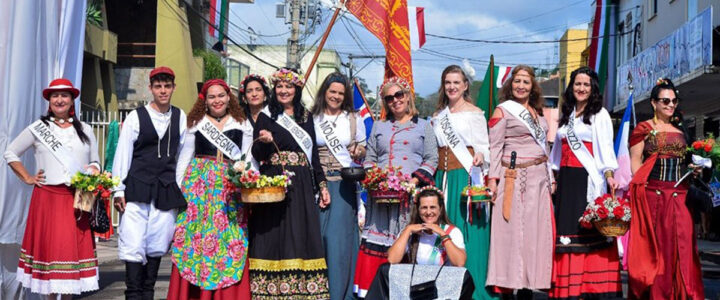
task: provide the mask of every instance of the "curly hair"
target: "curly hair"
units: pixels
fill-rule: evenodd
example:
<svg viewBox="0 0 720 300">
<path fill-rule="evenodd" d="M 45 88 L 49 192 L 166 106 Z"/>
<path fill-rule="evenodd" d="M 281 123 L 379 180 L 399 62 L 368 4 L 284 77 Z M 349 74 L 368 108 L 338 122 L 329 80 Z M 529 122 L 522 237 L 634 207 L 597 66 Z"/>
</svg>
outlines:
<svg viewBox="0 0 720 300">
<path fill-rule="evenodd" d="M 302 87 L 293 84 L 295 91 L 292 103 L 293 105 L 293 116 L 297 123 L 301 123 L 305 122 L 307 111 L 302 102 Z M 278 116 L 284 112 L 283 105 L 278 101 L 277 96 L 276 87 L 277 89 L 277 83 L 275 83 L 272 89 L 270 99 L 268 105 L 269 110 L 271 114 L 271 118 L 274 120 L 277 120 Z"/>
<path fill-rule="evenodd" d="M 568 124 L 570 115 L 577 104 L 577 100 L 574 95 L 573 89 L 577 75 L 580 74 L 584 74 L 590 77 L 591 92 L 588 98 L 586 106 L 583 115 L 583 123 L 590 125 L 590 118 L 601 110 L 603 106 L 603 96 L 600 90 L 598 76 L 596 72 L 588 67 L 581 67 L 571 72 L 570 81 L 563 94 L 564 101 L 561 108 L 562 115 L 558 125 L 561 126 Z"/>
<path fill-rule="evenodd" d="M 422 191 L 417 195 L 412 207 L 411 212 L 409 225 L 412 224 L 420 224 L 424 223 L 420 216 L 420 211 L 421 199 L 428 197 L 435 197 L 437 200 L 440 213 L 438 220 L 439 225 L 452 225 L 447 215 L 442 193 L 435 189 L 428 189 Z M 410 240 L 409 245 L 409 250 L 406 256 L 406 263 L 414 263 L 416 259 L 419 242 L 417 235 L 413 235 Z"/>
<path fill-rule="evenodd" d="M 197 99 L 187 116 L 187 124 L 188 128 L 192 127 L 204 117 L 208 110 L 205 98 L 206 94 L 201 98 L 199 94 Z M 238 98 L 230 91 L 226 91 L 229 97 L 228 105 L 227 109 L 229 114 L 238 122 L 243 122 L 245 119 L 245 115 Z"/>
<path fill-rule="evenodd" d="M 529 100 L 529 105 L 533 108 L 539 116 L 543 116 L 544 99 L 542 95 L 542 90 L 536 80 L 535 73 L 532 67 L 525 65 L 518 65 L 511 71 L 511 77 L 504 82 L 501 89 L 498 94 L 499 100 L 498 102 L 501 103 L 508 100 L 512 100 L 514 98 L 512 92 L 512 82 L 519 71 L 526 71 L 530 76 L 532 85 Z"/>
<path fill-rule="evenodd" d="M 322 115 L 326 108 L 326 93 L 332 83 L 338 83 L 343 84 L 345 92 L 343 102 L 341 106 L 341 111 L 354 112 L 353 92 L 352 87 L 346 77 L 341 72 L 335 72 L 330 74 L 326 77 L 316 95 L 314 103 L 311 112 L 314 115 Z"/>
<path fill-rule="evenodd" d="M 464 100 L 468 102 L 472 102 L 472 99 L 470 95 L 470 86 L 471 84 L 468 77 L 465 72 L 460 66 L 456 65 L 450 65 L 443 70 L 441 77 L 441 82 L 440 87 L 438 91 L 438 101 L 436 107 L 436 112 L 443 110 L 449 103 L 449 99 L 446 94 L 444 83 L 447 75 L 451 73 L 457 73 L 462 75 L 464 84 L 467 84 L 467 89 L 464 91 L 462 96 Z"/>
</svg>

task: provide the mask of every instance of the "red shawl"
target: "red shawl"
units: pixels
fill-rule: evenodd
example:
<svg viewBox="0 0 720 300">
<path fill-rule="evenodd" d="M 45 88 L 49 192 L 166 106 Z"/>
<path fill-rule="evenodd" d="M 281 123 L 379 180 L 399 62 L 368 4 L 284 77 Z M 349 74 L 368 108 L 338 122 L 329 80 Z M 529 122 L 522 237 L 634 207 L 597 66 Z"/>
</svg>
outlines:
<svg viewBox="0 0 720 300">
<path fill-rule="evenodd" d="M 649 175 L 658 157 L 657 151 L 646 159 L 642 166 L 636 171 L 630 184 L 630 202 L 632 214 L 630 225 L 630 240 L 627 253 L 628 257 L 629 286 L 632 298 L 639 298 L 654 281 L 656 276 L 663 270 L 663 261 L 658 246 L 651 214 L 646 199 L 646 191 L 645 186 Z M 641 122 L 634 130 L 630 138 L 630 147 L 644 140 L 653 129 L 649 122 Z"/>
</svg>

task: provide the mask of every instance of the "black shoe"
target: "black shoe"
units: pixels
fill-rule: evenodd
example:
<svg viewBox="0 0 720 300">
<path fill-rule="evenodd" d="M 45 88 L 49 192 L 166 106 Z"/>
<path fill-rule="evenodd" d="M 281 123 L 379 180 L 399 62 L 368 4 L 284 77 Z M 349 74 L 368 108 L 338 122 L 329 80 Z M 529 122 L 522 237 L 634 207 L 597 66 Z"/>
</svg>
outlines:
<svg viewBox="0 0 720 300">
<path fill-rule="evenodd" d="M 517 299 L 520 300 L 526 300 L 524 299 L 530 300 L 534 299 L 533 291 L 529 289 L 522 289 L 517 291 Z"/>
<path fill-rule="evenodd" d="M 147 257 L 147 261 L 144 280 L 142 284 L 142 300 L 150 300 L 154 299 L 154 291 L 160 265 L 162 257 Z"/>
<path fill-rule="evenodd" d="M 142 295 L 143 291 L 142 286 L 144 280 L 145 274 L 145 267 L 142 263 L 132 262 L 126 262 L 125 282 L 126 284 L 125 296 L 126 300 L 138 300 L 142 299 Z"/>
</svg>

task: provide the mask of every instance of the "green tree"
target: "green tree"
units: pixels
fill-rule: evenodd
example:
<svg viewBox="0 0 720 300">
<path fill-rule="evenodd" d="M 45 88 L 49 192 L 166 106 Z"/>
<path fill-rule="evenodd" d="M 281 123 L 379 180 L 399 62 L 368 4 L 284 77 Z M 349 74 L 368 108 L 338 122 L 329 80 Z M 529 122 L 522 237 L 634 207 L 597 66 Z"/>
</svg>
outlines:
<svg viewBox="0 0 720 300">
<path fill-rule="evenodd" d="M 221 79 L 225 80 L 227 77 L 227 73 L 225 68 L 222 64 L 220 57 L 216 54 L 208 50 L 204 49 L 196 49 L 192 52 L 194 56 L 199 56 L 203 58 L 204 66 L 204 81 L 212 79 Z"/>
</svg>

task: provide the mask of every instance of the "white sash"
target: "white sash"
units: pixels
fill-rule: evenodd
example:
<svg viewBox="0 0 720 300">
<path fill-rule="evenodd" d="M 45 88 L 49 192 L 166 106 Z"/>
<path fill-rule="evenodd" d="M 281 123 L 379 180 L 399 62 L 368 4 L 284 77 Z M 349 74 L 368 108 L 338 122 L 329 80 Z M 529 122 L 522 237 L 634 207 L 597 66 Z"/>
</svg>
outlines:
<svg viewBox="0 0 720 300">
<path fill-rule="evenodd" d="M 507 110 L 511 114 L 521 121 L 528 129 L 530 131 L 531 135 L 546 155 L 547 155 L 547 140 L 546 134 L 544 130 L 532 117 L 528 110 L 526 109 L 520 104 L 513 100 L 509 100 L 497 105 Z"/>
<path fill-rule="evenodd" d="M 566 139 L 573 153 L 583 166 L 588 173 L 587 199 L 588 203 L 593 201 L 605 192 L 604 181 L 597 168 L 594 162 L 594 159 L 585 145 L 577 136 L 574 129 L 575 115 L 575 109 L 573 109 L 566 126 L 567 130 L 567 135 Z"/>
<path fill-rule="evenodd" d="M 315 122 L 315 131 L 323 136 L 327 147 L 332 154 L 343 167 L 350 167 L 352 163 L 352 159 L 349 151 L 346 146 L 342 145 L 337 135 L 335 128 L 329 118 L 321 121 L 321 117 L 317 119 L 321 122 Z"/>
<path fill-rule="evenodd" d="M 284 114 L 279 115 L 276 123 L 288 131 L 292 136 L 301 148 L 306 155 L 309 162 L 312 163 L 312 152 L 313 142 L 309 134 L 301 127 L 289 116 L 285 112 Z"/>
<path fill-rule="evenodd" d="M 82 172 L 82 166 L 63 145 L 55 134 L 52 129 L 40 120 L 38 120 L 30 125 L 29 129 L 38 140 L 44 145 L 60 164 L 64 167 L 66 184 L 69 184 L 70 177 L 78 172 Z"/>
<path fill-rule="evenodd" d="M 235 161 L 240 159 L 242 154 L 241 149 L 228 137 L 211 122 L 209 121 L 207 117 L 205 117 L 196 125 L 199 132 L 219 150 L 229 158 Z"/>
<path fill-rule="evenodd" d="M 453 153 L 469 174 L 472 166 L 473 158 L 461 137 L 454 129 L 450 120 L 449 108 L 447 107 L 439 113 L 433 120 L 433 128 L 436 136 L 443 141 L 445 145 L 451 149 Z"/>
</svg>

